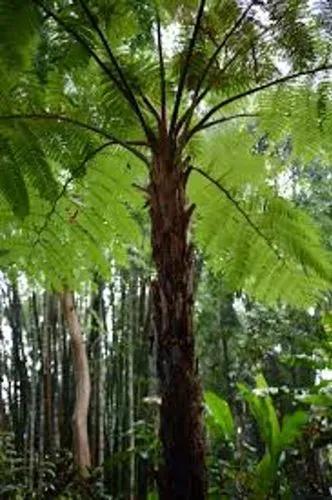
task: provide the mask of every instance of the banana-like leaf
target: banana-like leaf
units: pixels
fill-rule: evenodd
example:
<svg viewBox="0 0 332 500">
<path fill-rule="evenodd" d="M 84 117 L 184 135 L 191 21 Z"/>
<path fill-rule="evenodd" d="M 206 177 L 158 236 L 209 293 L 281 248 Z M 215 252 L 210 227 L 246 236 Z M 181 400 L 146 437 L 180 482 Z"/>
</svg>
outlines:
<svg viewBox="0 0 332 500">
<path fill-rule="evenodd" d="M 235 426 L 233 417 L 229 406 L 227 402 L 209 390 L 207 393 L 206 391 L 204 397 L 208 415 L 207 422 L 211 429 L 213 427 L 218 429 L 219 433 L 225 440 L 229 441 L 233 441 L 235 437 Z"/>
</svg>

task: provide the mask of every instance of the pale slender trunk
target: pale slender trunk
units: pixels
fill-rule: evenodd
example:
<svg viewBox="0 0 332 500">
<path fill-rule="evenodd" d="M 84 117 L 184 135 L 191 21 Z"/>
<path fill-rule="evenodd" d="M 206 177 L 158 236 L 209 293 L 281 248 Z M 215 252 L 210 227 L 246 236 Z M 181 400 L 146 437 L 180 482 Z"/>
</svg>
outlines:
<svg viewBox="0 0 332 500">
<path fill-rule="evenodd" d="M 75 384 L 75 404 L 73 418 L 73 434 L 74 460 L 79 472 L 82 477 L 86 477 L 89 473 L 89 469 L 91 462 L 87 422 L 90 397 L 90 379 L 88 361 L 85 343 L 83 337 L 79 320 L 75 307 L 74 300 L 72 292 L 66 291 L 62 293 L 62 301 L 63 313 L 68 326 L 71 342 L 73 361 Z"/>
</svg>

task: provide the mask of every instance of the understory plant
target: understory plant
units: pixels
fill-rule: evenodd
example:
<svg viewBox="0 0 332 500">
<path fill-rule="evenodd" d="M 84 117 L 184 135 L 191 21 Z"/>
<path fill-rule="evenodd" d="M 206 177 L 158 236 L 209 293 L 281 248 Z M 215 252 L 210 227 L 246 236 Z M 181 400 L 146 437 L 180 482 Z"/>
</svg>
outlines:
<svg viewBox="0 0 332 500">
<path fill-rule="evenodd" d="M 229 459 L 228 466 L 231 471 L 229 478 L 232 482 L 233 494 L 242 495 L 252 499 L 263 500 L 276 497 L 272 495 L 283 493 L 285 498 L 288 487 L 286 481 L 279 482 L 280 471 L 287 450 L 295 446 L 297 441 L 301 436 L 308 419 L 308 414 L 302 410 L 298 410 L 293 413 L 284 415 L 281 421 L 277 414 L 277 410 L 269 393 L 269 388 L 263 375 L 259 373 L 256 377 L 256 386 L 253 390 L 244 384 L 238 384 L 239 393 L 241 397 L 247 404 L 258 431 L 259 439 L 263 445 L 261 458 L 248 466 L 248 461 L 244 461 L 243 450 L 254 451 L 256 458 L 259 453 L 256 448 L 251 449 L 250 445 L 245 442 L 245 429 L 237 429 L 236 417 L 232 415 L 230 408 L 227 402 L 214 393 L 208 391 L 205 395 L 205 400 L 207 412 L 207 423 L 211 433 L 219 446 L 227 446 Z M 225 494 L 227 499 L 227 484 L 221 484 L 221 491 L 216 487 L 212 492 Z"/>
</svg>

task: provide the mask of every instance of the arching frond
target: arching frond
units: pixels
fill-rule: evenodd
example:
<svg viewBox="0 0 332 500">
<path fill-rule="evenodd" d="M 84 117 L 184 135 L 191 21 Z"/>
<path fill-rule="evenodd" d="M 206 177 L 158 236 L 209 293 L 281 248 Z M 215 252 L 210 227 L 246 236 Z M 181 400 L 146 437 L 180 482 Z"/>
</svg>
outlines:
<svg viewBox="0 0 332 500">
<path fill-rule="evenodd" d="M 237 132 L 232 126 L 229 131 L 219 134 L 207 135 L 205 147 L 201 145 L 202 154 L 199 159 L 211 179 L 216 179 L 216 185 L 194 171 L 190 183 L 191 195 L 199 210 L 194 232 L 199 243 L 204 248 L 211 266 L 218 272 L 222 271 L 230 287 L 234 289 L 243 289 L 258 299 L 273 303 L 283 300 L 294 305 L 306 306 L 316 301 L 322 292 L 329 288 L 332 277 L 332 266 L 329 252 L 323 246 L 321 236 L 312 219 L 301 210 L 293 206 L 290 200 L 282 197 L 273 188 L 274 181 L 282 171 L 282 162 L 277 163 L 272 167 L 269 159 L 258 153 L 254 154 L 249 135 L 242 131 Z M 229 150 L 223 147 L 224 139 L 230 133 L 233 139 L 226 143 L 232 146 Z M 226 191 L 218 188 L 217 184 L 224 186 Z"/>
<path fill-rule="evenodd" d="M 120 248 L 125 248 L 135 241 L 140 242 L 140 232 L 136 217 L 142 208 L 142 199 L 131 186 L 133 179 L 140 183 L 144 175 L 139 160 L 133 160 L 131 156 L 116 149 L 105 150 L 90 160 L 85 177 L 74 178 L 55 205 L 40 198 L 32 188 L 30 194 L 32 208 L 29 215 L 21 223 L 7 212 L 7 219 L 3 218 L 3 229 L 0 245 L 9 252 L 1 258 L 2 265 L 11 264 L 24 270 L 36 280 L 51 283 L 54 288 L 61 289 L 64 282 L 73 287 L 79 287 L 93 269 L 97 269 L 103 276 L 109 272 L 109 259 L 115 244 L 118 248 L 114 254 L 121 255 Z M 49 209 L 54 206 L 54 211 Z"/>
</svg>

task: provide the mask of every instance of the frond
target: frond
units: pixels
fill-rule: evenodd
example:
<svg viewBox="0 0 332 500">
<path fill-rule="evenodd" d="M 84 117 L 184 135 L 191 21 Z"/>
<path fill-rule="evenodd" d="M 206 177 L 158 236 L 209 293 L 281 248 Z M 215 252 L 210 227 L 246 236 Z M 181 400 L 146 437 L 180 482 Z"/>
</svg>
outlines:
<svg viewBox="0 0 332 500">
<path fill-rule="evenodd" d="M 211 267 L 218 273 L 222 272 L 224 277 L 231 289 L 242 289 L 258 299 L 273 304 L 281 300 L 296 306 L 306 306 L 315 302 L 330 286 L 332 275 L 332 268 L 330 254 L 324 247 L 320 233 L 310 217 L 276 192 L 272 181 L 281 171 L 281 162 L 275 164 L 275 170 L 271 169 L 270 161 L 262 155 L 253 153 L 251 136 L 247 134 L 247 140 L 242 130 L 237 133 L 232 126 L 230 131 L 226 131 L 217 138 L 217 134 L 207 134 L 205 146 L 200 161 L 210 175 L 221 183 L 238 203 L 253 223 L 252 227 L 233 203 L 214 185 L 194 172 L 190 182 L 190 190 L 191 198 L 198 207 L 197 221 L 194 227 L 194 234 L 200 246 L 204 249 Z M 233 136 L 229 143 L 226 139 L 229 133 Z M 259 228 L 260 235 L 254 228 Z"/>
<path fill-rule="evenodd" d="M 11 206 L 14 213 L 21 218 L 25 217 L 29 212 L 29 198 L 26 184 L 21 171 L 17 164 L 10 148 L 9 148 L 6 140 L 0 136 L 0 153 L 1 157 L 0 168 L 0 191 L 7 202 Z"/>
<path fill-rule="evenodd" d="M 105 151 L 90 161 L 85 176 L 74 178 L 60 198 L 52 202 L 40 198 L 32 186 L 29 191 L 31 207 L 30 213 L 24 220 L 19 222 L 7 211 L 7 219 L 3 218 L 0 248 L 9 251 L 1 257 L 2 267 L 7 265 L 16 266 L 39 283 L 48 283 L 55 289 L 61 289 L 65 283 L 77 290 L 83 282 L 87 280 L 91 272 L 97 270 L 103 276 L 108 276 L 111 258 L 124 264 L 128 247 L 135 241 L 139 244 L 141 236 L 138 220 L 143 207 L 143 200 L 133 187 L 132 182 L 144 182 L 144 175 L 140 161 L 116 148 Z M 62 179 L 62 184 L 71 175 L 68 171 L 67 176 Z M 0 203 L 1 208 L 5 210 L 4 203 Z"/>
<path fill-rule="evenodd" d="M 319 157 L 324 162 L 331 163 L 332 157 L 331 138 L 332 126 L 332 106 L 331 101 L 332 91 L 331 82 L 322 79 L 314 90 L 305 84 L 299 85 L 282 86 L 276 90 L 261 95 L 257 105 L 260 115 L 259 125 L 262 131 L 268 134 L 271 140 L 277 142 L 283 140 L 287 136 L 291 138 L 293 156 L 305 163 Z"/>
<path fill-rule="evenodd" d="M 39 22 L 39 17 L 35 8 L 33 7 L 31 2 L 18 0 L 0 0 L 0 55 L 2 62 L 6 64 L 11 70 L 17 70 L 30 65 L 31 61 L 31 49 L 36 41 L 36 35 Z"/>
</svg>

